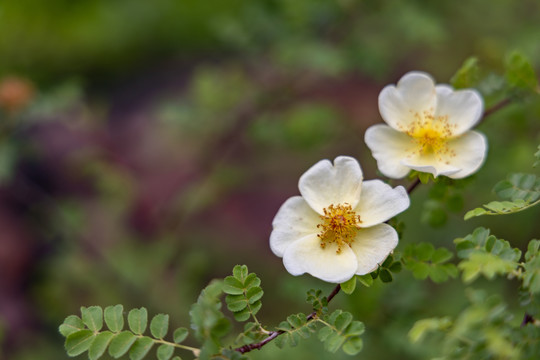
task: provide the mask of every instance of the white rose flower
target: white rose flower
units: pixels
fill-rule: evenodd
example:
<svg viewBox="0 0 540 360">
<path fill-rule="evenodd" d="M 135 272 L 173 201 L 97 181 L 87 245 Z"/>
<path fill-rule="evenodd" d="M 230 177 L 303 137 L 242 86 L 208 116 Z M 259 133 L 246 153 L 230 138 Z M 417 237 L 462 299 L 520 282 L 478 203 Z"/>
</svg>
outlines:
<svg viewBox="0 0 540 360">
<path fill-rule="evenodd" d="M 286 271 L 296 276 L 306 273 L 330 283 L 342 283 L 357 275 L 367 274 L 377 269 L 398 244 L 398 235 L 394 228 L 384 222 L 408 208 L 410 203 L 406 190 L 401 186 L 394 188 L 379 180 L 363 181 L 362 171 L 358 162 L 354 158 L 343 156 L 335 158 L 333 166 L 329 160 L 321 160 L 304 173 L 299 180 L 299 189 L 302 196 L 293 196 L 286 201 L 278 211 L 273 221 L 273 230 L 270 237 L 270 247 L 274 254 L 282 258 Z"/>
<path fill-rule="evenodd" d="M 403 76 L 396 86 L 392 85 L 386 86 L 379 95 L 379 107 L 382 118 L 388 125 L 379 124 L 371 127 L 365 132 L 365 141 L 377 162 L 379 170 L 389 178 L 403 178 L 411 169 L 432 174 L 436 177 L 442 175 L 452 178 L 463 178 L 477 171 L 484 162 L 487 149 L 487 141 L 484 135 L 475 131 L 469 131 L 481 118 L 483 111 L 483 99 L 477 91 L 468 89 L 455 91 L 449 85 L 436 85 L 429 75 L 419 72 L 410 72 Z"/>
</svg>

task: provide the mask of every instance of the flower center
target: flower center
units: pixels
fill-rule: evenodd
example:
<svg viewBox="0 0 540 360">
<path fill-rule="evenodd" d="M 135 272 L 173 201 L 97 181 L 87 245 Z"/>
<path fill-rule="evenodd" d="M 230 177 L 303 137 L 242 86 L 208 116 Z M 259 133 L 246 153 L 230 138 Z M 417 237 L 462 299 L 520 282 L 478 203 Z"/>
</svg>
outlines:
<svg viewBox="0 0 540 360">
<path fill-rule="evenodd" d="M 316 226 L 322 231 L 317 235 L 321 241 L 320 246 L 324 249 L 328 243 L 337 243 L 337 248 L 336 253 L 340 253 L 343 246 L 348 245 L 349 247 L 354 240 L 357 231 L 360 227 L 359 224 L 361 223 L 360 216 L 353 211 L 351 205 L 344 203 L 345 204 L 332 205 L 323 209 L 324 215 L 320 216 L 322 222 Z"/>
<path fill-rule="evenodd" d="M 433 108 L 419 113 L 414 111 L 414 121 L 412 121 L 404 131 L 408 134 L 417 145 L 416 151 L 423 155 L 432 154 L 439 155 L 448 154 L 452 155 L 450 150 L 447 145 L 447 141 L 453 136 L 453 129 L 457 126 L 453 124 L 448 123 L 448 116 L 433 116 Z"/>
</svg>

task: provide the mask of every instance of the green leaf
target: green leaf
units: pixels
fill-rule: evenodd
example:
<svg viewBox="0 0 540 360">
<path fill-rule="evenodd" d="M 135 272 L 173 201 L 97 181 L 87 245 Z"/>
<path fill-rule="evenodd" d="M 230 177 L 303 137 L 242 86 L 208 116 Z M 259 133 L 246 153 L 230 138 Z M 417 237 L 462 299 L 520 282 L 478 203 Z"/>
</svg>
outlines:
<svg viewBox="0 0 540 360">
<path fill-rule="evenodd" d="M 94 332 L 98 332 L 102 328 L 103 324 L 103 311 L 101 307 L 97 306 L 92 306 L 87 308 L 85 307 L 81 307 L 82 320 L 89 329 Z"/>
<path fill-rule="evenodd" d="M 356 277 L 361 284 L 367 287 L 368 287 L 372 286 L 374 281 L 373 277 L 369 274 L 365 274 L 367 275 L 362 275 L 356 276 Z"/>
<path fill-rule="evenodd" d="M 66 337 L 65 346 L 66 351 L 69 356 L 76 356 L 88 350 L 94 340 L 96 336 L 93 331 L 84 329 L 70 334 Z"/>
<path fill-rule="evenodd" d="M 502 275 L 511 272 L 516 268 L 517 264 L 513 261 L 505 260 L 496 255 L 489 253 L 485 253 L 475 252 L 470 255 L 469 260 L 464 260 L 457 266 L 463 273 L 463 280 L 465 283 L 469 283 L 473 281 L 482 273 L 487 279 L 493 279 L 497 274 Z"/>
<path fill-rule="evenodd" d="M 137 339 L 135 335 L 129 331 L 123 331 L 123 332 L 116 334 L 110 343 L 108 352 L 113 358 L 118 358 L 122 356 L 127 353 L 130 348 Z"/>
<path fill-rule="evenodd" d="M 245 321 L 249 319 L 251 315 L 251 311 L 250 310 L 248 307 L 245 307 L 244 309 L 233 313 L 235 320 L 241 322 Z"/>
<path fill-rule="evenodd" d="M 218 280 L 214 280 L 205 288 L 201 292 L 198 298 L 197 303 L 192 305 L 190 312 L 191 322 L 191 327 L 196 338 L 206 344 L 208 340 L 206 351 L 210 351 L 214 348 L 220 349 L 216 343 L 219 338 L 227 334 L 230 328 L 230 324 L 221 311 L 221 301 L 220 296 L 222 293 L 223 282 Z"/>
<path fill-rule="evenodd" d="M 357 279 L 356 281 L 356 276 L 353 276 L 352 278 L 347 281 L 343 283 L 341 283 L 341 289 L 347 294 L 352 294 L 354 291 L 356 287 Z"/>
<path fill-rule="evenodd" d="M 507 180 L 500 181 L 495 186 L 493 190 L 497 195 L 503 199 L 512 201 L 521 200 L 528 202 L 534 202 L 540 198 L 540 178 L 533 174 L 517 173 L 513 173 L 508 176 Z"/>
<path fill-rule="evenodd" d="M 247 291 L 246 296 L 249 300 L 249 303 L 252 304 L 262 298 L 262 297 L 264 293 L 261 287 L 256 286 L 251 288 Z"/>
<path fill-rule="evenodd" d="M 456 89 L 470 88 L 476 86 L 479 80 L 479 72 L 478 59 L 475 57 L 467 58 L 461 67 L 452 78 L 451 81 L 452 86 Z"/>
<path fill-rule="evenodd" d="M 523 285 L 531 294 L 535 294 L 540 293 L 540 240 L 535 239 L 530 241 L 528 245 L 528 249 L 525 255 L 525 259 L 526 261 L 523 265 L 524 272 L 522 276 L 523 276 Z"/>
<path fill-rule="evenodd" d="M 430 261 L 435 251 L 434 246 L 430 243 L 417 243 L 414 252 L 418 260 L 423 261 Z"/>
<path fill-rule="evenodd" d="M 433 318 L 423 319 L 416 322 L 411 329 L 408 334 L 409 339 L 413 344 L 423 339 L 428 332 L 439 330 L 446 330 L 452 325 L 452 321 L 448 316 L 443 318 Z"/>
<path fill-rule="evenodd" d="M 187 337 L 189 333 L 187 329 L 183 327 L 182 327 L 175 330 L 173 335 L 174 341 L 174 342 L 179 344 L 180 343 L 184 341 Z"/>
<path fill-rule="evenodd" d="M 144 358 L 153 346 L 154 342 L 152 338 L 144 336 L 144 337 L 139 338 L 135 341 L 133 345 L 129 351 L 129 356 L 130 360 L 140 360 Z"/>
<path fill-rule="evenodd" d="M 248 301 L 245 296 L 241 295 L 228 295 L 226 298 L 226 303 L 229 310 L 233 312 L 236 312 L 244 310 L 248 305 Z"/>
<path fill-rule="evenodd" d="M 476 208 L 474 209 L 469 211 L 465 214 L 464 219 L 464 220 L 468 220 L 471 218 L 487 214 L 489 212 L 483 208 Z"/>
<path fill-rule="evenodd" d="M 90 360 L 95 360 L 100 358 L 104 353 L 114 335 L 111 331 L 106 331 L 98 334 L 95 338 L 90 347 L 88 351 L 88 355 Z"/>
<path fill-rule="evenodd" d="M 147 325 L 148 318 L 147 316 L 147 312 L 146 308 L 142 307 L 139 309 L 133 309 L 129 312 L 128 317 L 128 321 L 129 327 L 134 334 L 141 335 L 145 332 Z"/>
<path fill-rule="evenodd" d="M 244 286 L 243 282 L 232 276 L 227 276 L 224 280 L 223 291 L 227 294 L 236 295 L 240 295 L 244 293 Z"/>
<path fill-rule="evenodd" d="M 430 173 L 418 172 L 418 177 L 422 184 L 427 184 L 430 180 L 434 179 L 432 174 Z"/>
<path fill-rule="evenodd" d="M 84 329 L 85 327 L 83 322 L 78 316 L 74 315 L 70 315 L 64 320 L 63 324 L 59 326 L 59 332 L 65 337 L 73 333 Z"/>
<path fill-rule="evenodd" d="M 453 253 L 447 249 L 445 248 L 437 248 L 439 249 L 435 250 L 431 258 L 431 261 L 436 264 L 440 264 L 445 262 L 449 260 L 453 257 Z"/>
<path fill-rule="evenodd" d="M 156 338 L 159 339 L 163 339 L 166 335 L 168 331 L 169 323 L 169 315 L 165 314 L 159 314 L 155 316 L 154 316 L 151 322 L 150 327 L 151 334 Z"/>
<path fill-rule="evenodd" d="M 514 52 L 507 58 L 506 65 L 506 72 L 505 76 L 508 83 L 513 87 L 521 89 L 525 89 L 534 91 L 538 85 L 537 77 L 532 66 L 527 58 L 522 54 L 518 52 Z"/>
<path fill-rule="evenodd" d="M 362 351 L 363 345 L 363 340 L 360 338 L 352 338 L 348 340 L 343 344 L 342 349 L 347 355 L 355 355 Z"/>
<path fill-rule="evenodd" d="M 123 305 L 119 304 L 118 305 L 106 307 L 104 313 L 105 322 L 110 330 L 115 333 L 122 331 L 124 324 L 123 309 Z"/>
<path fill-rule="evenodd" d="M 163 344 L 158 347 L 156 355 L 157 355 L 158 360 L 169 360 L 172 356 L 174 352 L 174 347 L 170 345 L 166 344 Z"/>
<path fill-rule="evenodd" d="M 391 272 L 387 269 L 381 269 L 379 273 L 379 276 L 382 282 L 387 283 L 392 281 L 393 279 Z"/>
<path fill-rule="evenodd" d="M 534 155 L 536 160 L 534 164 L 533 163 L 533 167 L 538 167 L 536 166 L 540 165 L 540 145 L 538 146 L 538 150 Z"/>
<path fill-rule="evenodd" d="M 236 265 L 233 269 L 233 276 L 242 282 L 242 284 L 243 284 L 248 274 L 248 269 L 246 265 Z"/>
</svg>

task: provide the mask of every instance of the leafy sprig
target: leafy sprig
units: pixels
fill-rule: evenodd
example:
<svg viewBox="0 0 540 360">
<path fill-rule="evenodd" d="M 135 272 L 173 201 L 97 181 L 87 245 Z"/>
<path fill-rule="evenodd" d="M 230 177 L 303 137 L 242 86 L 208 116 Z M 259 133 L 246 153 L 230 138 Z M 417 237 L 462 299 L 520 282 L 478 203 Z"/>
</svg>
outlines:
<svg viewBox="0 0 540 360">
<path fill-rule="evenodd" d="M 128 353 L 131 360 L 143 359 L 155 345 L 157 345 L 156 356 L 158 360 L 169 360 L 173 356 L 175 348 L 191 351 L 197 356 L 199 353 L 199 349 L 180 344 L 186 339 L 188 332 L 187 328 L 179 328 L 174 331 L 173 341 L 168 341 L 164 339 L 168 332 L 169 326 L 169 316 L 164 314 L 155 315 L 150 322 L 150 336 L 145 335 L 148 323 L 148 316 L 146 308 L 132 309 L 128 314 L 128 330 L 124 330 L 124 314 L 122 305 L 107 306 L 104 311 L 101 306 L 81 307 L 81 317 L 74 315 L 68 316 L 59 328 L 60 333 L 66 337 L 65 348 L 69 356 L 76 356 L 88 351 L 89 360 L 93 360 L 101 358 L 107 350 L 110 356 L 117 359 Z M 109 330 L 102 331 L 104 323 Z M 177 356 L 173 359 L 181 359 Z"/>
</svg>

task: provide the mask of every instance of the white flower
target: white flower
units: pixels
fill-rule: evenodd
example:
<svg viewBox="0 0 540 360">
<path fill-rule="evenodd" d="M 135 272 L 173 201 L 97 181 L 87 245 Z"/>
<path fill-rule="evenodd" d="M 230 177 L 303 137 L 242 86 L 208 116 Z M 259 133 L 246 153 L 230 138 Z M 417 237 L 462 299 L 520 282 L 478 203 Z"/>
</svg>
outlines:
<svg viewBox="0 0 540 360">
<path fill-rule="evenodd" d="M 295 276 L 307 273 L 330 283 L 342 283 L 356 275 L 363 275 L 374 271 L 397 246 L 398 236 L 394 228 L 383 223 L 408 208 L 410 202 L 406 190 L 402 187 L 393 188 L 379 180 L 363 181 L 362 171 L 358 162 L 353 157 L 339 156 L 334 161 L 334 165 L 328 160 L 319 161 L 302 175 L 299 181 L 299 189 L 302 196 L 292 196 L 280 208 L 273 221 L 273 230 L 270 237 L 270 246 L 274 254 L 283 258 L 284 265 L 288 272 Z"/>
<path fill-rule="evenodd" d="M 428 74 L 417 72 L 410 72 L 403 76 L 396 86 L 392 85 L 386 86 L 379 95 L 379 107 L 382 118 L 389 126 L 381 124 L 370 127 L 365 134 L 365 141 L 377 162 L 379 170 L 385 175 L 391 178 L 403 178 L 411 169 L 429 173 L 435 176 L 443 175 L 453 178 L 463 178 L 477 171 L 485 159 L 487 148 L 487 140 L 483 134 L 470 130 L 480 119 L 483 113 L 483 100 L 477 91 L 468 89 L 455 91 L 449 85 L 436 85 Z"/>
</svg>

